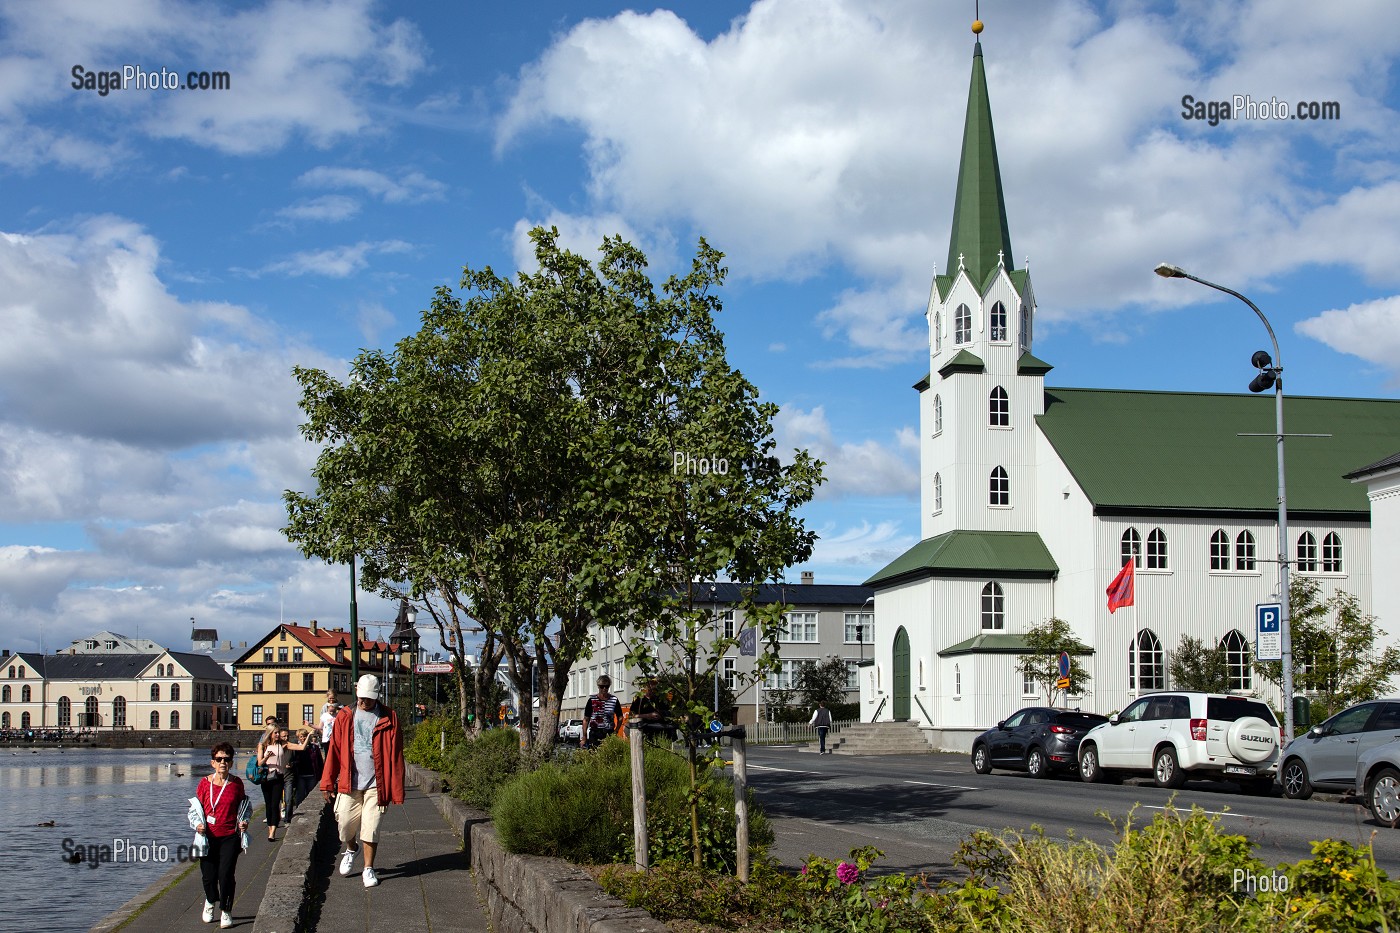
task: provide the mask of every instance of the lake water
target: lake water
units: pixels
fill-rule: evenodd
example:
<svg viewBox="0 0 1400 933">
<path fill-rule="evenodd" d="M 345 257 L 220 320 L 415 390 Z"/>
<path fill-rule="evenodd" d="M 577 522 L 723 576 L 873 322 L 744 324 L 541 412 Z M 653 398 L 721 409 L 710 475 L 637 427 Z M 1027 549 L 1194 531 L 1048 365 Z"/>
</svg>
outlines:
<svg viewBox="0 0 1400 933">
<path fill-rule="evenodd" d="M 208 749 L 37 749 L 0 747 L 0 902 L 0 931 L 51 931 L 69 933 L 85 931 L 176 865 L 177 846 L 188 846 L 193 837 L 185 815 L 199 779 L 210 772 Z M 71 863 L 66 860 L 81 846 L 85 852 L 98 852 L 103 845 L 112 852 L 113 861 Z M 241 770 L 248 753 L 240 752 L 235 765 Z M 255 804 L 262 796 L 253 788 Z M 36 825 L 53 820 L 53 827 Z"/>
</svg>

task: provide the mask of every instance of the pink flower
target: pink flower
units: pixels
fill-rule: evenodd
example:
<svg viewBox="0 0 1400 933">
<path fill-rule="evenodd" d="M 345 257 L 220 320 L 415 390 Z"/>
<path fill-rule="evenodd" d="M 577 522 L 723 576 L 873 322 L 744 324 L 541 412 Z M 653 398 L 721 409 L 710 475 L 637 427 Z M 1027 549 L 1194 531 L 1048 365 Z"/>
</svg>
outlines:
<svg viewBox="0 0 1400 933">
<path fill-rule="evenodd" d="M 859 876 L 859 869 L 854 865 L 843 861 L 838 865 L 836 873 L 838 881 L 845 885 L 849 885 L 855 882 Z"/>
<path fill-rule="evenodd" d="M 801 869 L 801 874 L 805 877 L 808 873 L 808 867 L 805 863 Z"/>
</svg>

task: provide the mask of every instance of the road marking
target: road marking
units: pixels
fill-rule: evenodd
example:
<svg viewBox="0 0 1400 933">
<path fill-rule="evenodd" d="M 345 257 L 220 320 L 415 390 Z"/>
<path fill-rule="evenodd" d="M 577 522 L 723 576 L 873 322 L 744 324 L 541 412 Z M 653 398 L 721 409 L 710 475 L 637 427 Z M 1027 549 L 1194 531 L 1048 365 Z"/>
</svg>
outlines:
<svg viewBox="0 0 1400 933">
<path fill-rule="evenodd" d="M 808 774 L 815 774 L 819 772 L 812 771 L 765 766 L 754 764 L 748 764 L 747 767 L 751 769 L 789 773 Z"/>
<path fill-rule="evenodd" d="M 1201 810 L 1201 812 L 1211 815 L 1232 817 L 1239 818 L 1257 818 L 1246 814 L 1222 811 Z M 1165 810 L 1169 807 L 1152 805 L 1140 805 L 1145 809 Z M 1188 813 L 1190 812 L 1186 807 L 1178 806 L 1170 808 L 1180 813 Z"/>
<path fill-rule="evenodd" d="M 961 785 L 944 784 L 931 782 L 908 780 L 904 780 L 903 783 L 927 786 L 950 788 L 954 789 L 977 790 L 980 788 Z"/>
</svg>

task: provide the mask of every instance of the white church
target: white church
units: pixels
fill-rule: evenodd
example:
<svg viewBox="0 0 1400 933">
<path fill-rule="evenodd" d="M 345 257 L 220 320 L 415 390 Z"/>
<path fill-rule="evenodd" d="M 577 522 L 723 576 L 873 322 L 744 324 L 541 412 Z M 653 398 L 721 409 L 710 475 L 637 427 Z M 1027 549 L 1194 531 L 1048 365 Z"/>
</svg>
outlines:
<svg viewBox="0 0 1400 933">
<path fill-rule="evenodd" d="M 946 273 L 935 275 L 928 306 L 929 374 L 919 381 L 922 540 L 865 582 L 875 590 L 876 651 L 860 677 L 862 720 L 912 720 L 937 748 L 969 749 L 972 737 L 1022 706 L 1045 702 L 1043 692 L 1016 671 L 1028 630 L 1055 616 L 1070 623 L 1089 653 L 1079 659 L 1092 677 L 1086 692 L 1071 687 L 1069 704 L 1107 714 L 1143 691 L 1168 688 L 1170 656 L 1184 635 L 1227 647 L 1232 689 L 1280 703 L 1279 691 L 1251 669 L 1255 605 L 1277 601 L 1277 479 L 1273 441 L 1239 434 L 1274 434 L 1274 396 L 1057 388 L 1045 382 L 1053 367 L 1033 354 L 1036 301 L 1028 269 L 1015 269 L 979 41 L 975 49 Z M 1324 596 L 1338 588 L 1354 593 L 1393 635 L 1400 620 L 1400 454 L 1400 400 L 1285 397 L 1286 432 L 1329 434 L 1327 441 L 1286 444 L 1291 573 L 1318 577 Z M 1128 560 L 1135 563 L 1135 603 L 1109 614 L 1105 590 Z"/>
</svg>

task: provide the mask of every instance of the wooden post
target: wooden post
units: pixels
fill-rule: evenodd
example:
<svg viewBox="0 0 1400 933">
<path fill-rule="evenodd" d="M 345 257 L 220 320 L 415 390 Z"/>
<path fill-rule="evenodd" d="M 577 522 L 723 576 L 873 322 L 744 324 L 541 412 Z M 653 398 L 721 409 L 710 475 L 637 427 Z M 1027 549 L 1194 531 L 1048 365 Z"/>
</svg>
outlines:
<svg viewBox="0 0 1400 933">
<path fill-rule="evenodd" d="M 734 752 L 733 767 L 733 775 L 736 818 L 736 848 L 737 870 L 739 881 L 747 883 L 749 879 L 749 818 L 747 804 L 746 743 L 743 729 L 739 726 L 732 738 Z"/>
<path fill-rule="evenodd" d="M 649 863 L 645 791 L 643 736 L 638 723 L 629 723 L 628 732 L 631 762 L 632 801 L 634 832 L 635 870 L 639 872 L 647 870 Z"/>
</svg>

